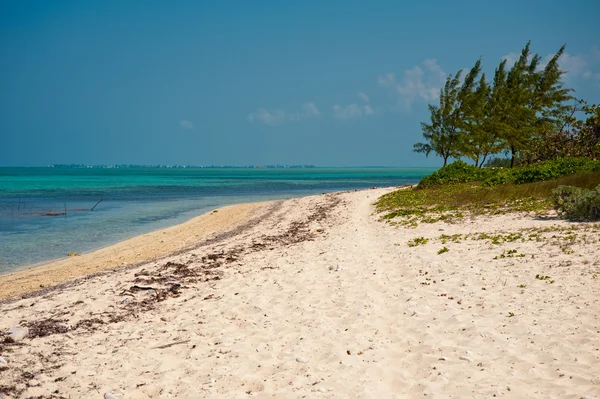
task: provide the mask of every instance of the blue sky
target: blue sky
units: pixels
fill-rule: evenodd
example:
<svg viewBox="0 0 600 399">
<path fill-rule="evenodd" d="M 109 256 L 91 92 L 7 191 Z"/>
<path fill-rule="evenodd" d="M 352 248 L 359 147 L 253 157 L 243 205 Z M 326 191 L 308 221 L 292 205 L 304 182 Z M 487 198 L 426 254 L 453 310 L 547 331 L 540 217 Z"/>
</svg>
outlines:
<svg viewBox="0 0 600 399">
<path fill-rule="evenodd" d="M 419 122 L 427 119 L 427 102 L 434 102 L 445 74 L 469 67 L 482 55 L 485 70 L 490 74 L 504 56 L 511 58 L 531 39 L 533 50 L 546 57 L 566 42 L 568 51 L 562 62 L 568 85 L 576 90 L 576 96 L 593 103 L 600 103 L 600 1 L 463 1 L 459 2 L 339 1 L 72 1 L 0 1 L 0 166 L 41 166 L 53 163 L 111 164 L 116 163 L 161 164 L 284 164 L 416 166 L 440 166 L 440 159 L 412 153 L 412 145 L 421 139 Z"/>
</svg>

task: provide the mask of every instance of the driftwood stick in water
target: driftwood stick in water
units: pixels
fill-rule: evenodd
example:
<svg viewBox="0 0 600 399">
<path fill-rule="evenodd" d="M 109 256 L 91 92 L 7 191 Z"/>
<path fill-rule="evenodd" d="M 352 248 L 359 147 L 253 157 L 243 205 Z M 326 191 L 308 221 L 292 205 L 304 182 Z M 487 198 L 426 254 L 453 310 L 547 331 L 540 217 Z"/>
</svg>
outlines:
<svg viewBox="0 0 600 399">
<path fill-rule="evenodd" d="M 101 201 L 102 203 L 102 199 L 101 199 L 93 206 L 95 207 L 91 208 L 91 210 L 92 212 Z"/>
</svg>

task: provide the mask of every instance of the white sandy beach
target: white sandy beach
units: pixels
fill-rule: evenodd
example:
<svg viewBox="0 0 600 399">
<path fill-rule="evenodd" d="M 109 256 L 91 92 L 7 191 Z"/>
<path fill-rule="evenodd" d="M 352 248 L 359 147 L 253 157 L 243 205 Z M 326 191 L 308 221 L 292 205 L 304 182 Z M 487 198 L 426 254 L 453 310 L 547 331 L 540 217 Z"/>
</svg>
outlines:
<svg viewBox="0 0 600 399">
<path fill-rule="evenodd" d="M 372 204 L 377 198 L 393 189 L 375 189 L 232 207 L 167 230 L 127 241 L 89 254 L 39 268 L 0 277 L 0 332 L 0 390 L 6 398 L 101 398 L 107 393 L 117 398 L 489 398 L 565 398 L 600 397 L 600 224 L 572 223 L 520 214 L 470 217 L 457 224 L 437 223 L 405 228 L 379 221 Z M 17 326 L 29 326 L 29 336 L 12 344 L 5 331 Z M 429 238 L 427 244 L 410 247 L 408 241 L 417 237 Z M 497 244 L 481 235 L 509 237 Z M 44 284 L 41 296 L 30 293 Z M 218 218 L 219 222 L 209 225 L 208 218 Z"/>
</svg>

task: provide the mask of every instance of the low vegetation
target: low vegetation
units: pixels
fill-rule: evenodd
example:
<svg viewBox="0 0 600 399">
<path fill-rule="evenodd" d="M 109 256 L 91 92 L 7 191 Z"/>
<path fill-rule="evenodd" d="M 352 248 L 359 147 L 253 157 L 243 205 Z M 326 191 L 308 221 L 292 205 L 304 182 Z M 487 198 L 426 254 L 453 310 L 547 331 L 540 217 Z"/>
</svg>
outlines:
<svg viewBox="0 0 600 399">
<path fill-rule="evenodd" d="M 553 190 L 553 197 L 554 206 L 560 216 L 564 217 L 571 220 L 600 220 L 600 184 L 594 189 L 588 189 L 570 186 L 560 186 Z"/>
<path fill-rule="evenodd" d="M 550 161 L 535 165 L 510 169 L 498 169 L 478 168 L 460 161 L 451 164 L 426 177 L 415 187 L 399 190 L 381 197 L 376 204 L 377 210 L 383 214 L 383 218 L 405 226 L 415 226 L 420 223 L 451 222 L 462 219 L 467 214 L 501 214 L 512 211 L 533 212 L 543 215 L 554 208 L 563 218 L 583 220 L 600 220 L 600 161 L 581 158 L 568 158 Z"/>
<path fill-rule="evenodd" d="M 408 245 L 409 247 L 413 247 L 426 244 L 429 240 L 429 239 L 422 237 L 417 237 L 408 241 Z"/>
<path fill-rule="evenodd" d="M 444 246 L 445 247 L 442 247 L 439 251 L 438 249 L 437 254 L 441 254 L 445 253 L 450 251 L 449 250 L 448 248 Z"/>
<path fill-rule="evenodd" d="M 544 161 L 536 164 L 513 168 L 479 168 L 459 160 L 423 178 L 419 183 L 419 188 L 435 187 L 442 185 L 461 183 L 476 182 L 485 187 L 492 187 L 507 184 L 520 184 L 551 180 L 576 174 L 600 173 L 600 161 L 587 158 L 559 158 L 555 160 Z"/>
<path fill-rule="evenodd" d="M 511 249 L 513 250 L 505 250 L 499 255 L 493 258 L 495 260 L 507 258 L 518 258 L 525 257 L 525 254 L 521 254 L 515 249 Z"/>
<path fill-rule="evenodd" d="M 545 281 L 552 284 L 555 282 L 550 276 L 537 274 L 535 277 L 538 281 L 539 280 Z"/>
</svg>

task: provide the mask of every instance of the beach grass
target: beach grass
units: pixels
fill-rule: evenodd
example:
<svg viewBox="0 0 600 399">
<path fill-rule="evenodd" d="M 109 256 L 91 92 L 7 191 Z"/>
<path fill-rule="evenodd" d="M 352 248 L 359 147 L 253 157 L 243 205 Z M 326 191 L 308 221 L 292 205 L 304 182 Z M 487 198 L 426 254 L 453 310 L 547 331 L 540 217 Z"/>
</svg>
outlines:
<svg viewBox="0 0 600 399">
<path fill-rule="evenodd" d="M 523 211 L 546 212 L 552 209 L 552 190 L 560 186 L 571 186 L 583 188 L 594 188 L 600 184 L 600 172 L 584 172 L 556 179 L 523 184 L 507 184 L 491 187 L 485 187 L 479 182 L 473 182 L 448 184 L 431 187 L 413 187 L 399 190 L 382 196 L 376 203 L 376 210 L 383 214 L 383 219 L 403 218 L 402 224 L 414 224 L 418 222 L 432 222 L 462 218 L 466 212 L 478 214 L 495 214 L 513 211 Z"/>
</svg>

